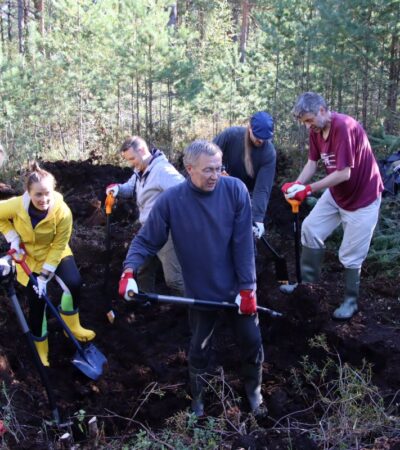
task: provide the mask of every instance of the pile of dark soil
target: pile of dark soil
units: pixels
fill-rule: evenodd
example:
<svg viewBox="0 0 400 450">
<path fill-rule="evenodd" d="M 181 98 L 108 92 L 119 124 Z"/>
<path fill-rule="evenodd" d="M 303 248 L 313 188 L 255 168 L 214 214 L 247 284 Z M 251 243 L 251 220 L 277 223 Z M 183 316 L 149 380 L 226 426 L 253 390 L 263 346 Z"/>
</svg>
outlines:
<svg viewBox="0 0 400 450">
<path fill-rule="evenodd" d="M 141 429 L 140 424 L 145 424 L 150 430 L 165 427 L 166 420 L 190 407 L 186 356 L 189 340 L 186 308 L 168 305 L 145 305 L 129 304 L 118 298 L 117 289 L 123 260 L 137 228 L 137 212 L 134 202 L 120 200 L 112 216 L 111 235 L 112 249 L 108 292 L 104 291 L 103 280 L 107 259 L 105 240 L 104 187 L 111 182 L 123 182 L 129 178 L 130 170 L 107 165 L 95 165 L 90 162 L 60 162 L 44 164 L 56 176 L 58 188 L 73 212 L 75 222 L 71 245 L 84 282 L 81 315 L 83 324 L 96 331 L 95 345 L 107 356 L 108 362 L 100 379 L 93 381 L 85 377 L 69 362 L 75 351 L 54 319 L 49 320 L 50 367 L 48 371 L 62 417 L 73 422 L 69 430 L 81 448 L 94 448 L 83 432 L 80 419 L 97 416 L 102 426 L 103 443 L 118 438 L 122 443 Z M 304 354 L 317 360 L 322 357 L 319 351 L 310 349 L 309 339 L 324 334 L 329 345 L 343 360 L 361 366 L 363 359 L 373 364 L 373 381 L 388 398 L 399 389 L 400 351 L 400 306 L 396 281 L 368 275 L 368 266 L 364 269 L 360 303 L 361 311 L 350 323 L 332 322 L 330 314 L 341 301 L 343 272 L 335 254 L 328 253 L 323 269 L 322 283 L 317 286 L 300 287 L 291 297 L 281 294 L 276 280 L 273 259 L 264 246 L 258 243 L 258 304 L 283 312 L 284 318 L 274 319 L 266 315 L 260 317 L 266 357 L 264 368 L 263 393 L 271 415 L 259 421 L 258 431 L 248 434 L 232 434 L 229 448 L 273 449 L 287 448 L 287 438 L 271 429 L 277 421 L 297 411 L 305 410 L 307 406 L 291 382 L 292 370 L 297 368 Z M 5 448 L 32 449 L 56 448 L 61 431 L 51 426 L 43 427 L 43 418 L 51 418 L 44 389 L 33 365 L 10 303 L 6 296 L 2 294 L 0 320 L 0 375 L 3 382 L 3 418 L 9 401 L 12 406 L 12 422 L 19 431 L 14 437 L 10 432 L 3 436 Z M 294 245 L 292 235 L 292 214 L 276 186 L 269 207 L 269 238 L 274 247 L 287 259 L 291 279 L 295 282 Z M 237 365 L 237 347 L 222 314 L 214 348 L 216 362 L 223 367 L 225 380 L 238 398 L 244 396 Z M 291 448 L 308 449 L 317 448 L 306 436 L 293 430 Z M 210 393 L 208 414 L 217 416 L 222 413 L 222 405 Z M 113 325 L 106 318 L 106 304 L 111 298 L 116 317 Z M 57 304 L 60 294 L 56 286 L 51 286 L 50 295 Z M 169 293 L 160 274 L 157 292 Z M 244 400 L 238 407 L 244 416 L 248 411 Z M 304 421 L 312 419 L 309 411 L 303 414 Z M 25 299 L 20 295 L 21 305 L 26 313 Z M 4 198 L 13 192 L 4 187 Z"/>
</svg>

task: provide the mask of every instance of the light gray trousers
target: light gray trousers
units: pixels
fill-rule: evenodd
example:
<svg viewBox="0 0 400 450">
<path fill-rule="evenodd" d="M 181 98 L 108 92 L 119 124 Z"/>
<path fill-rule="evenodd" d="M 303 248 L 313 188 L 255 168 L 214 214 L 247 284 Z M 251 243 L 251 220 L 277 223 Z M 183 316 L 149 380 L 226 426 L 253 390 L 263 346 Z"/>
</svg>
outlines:
<svg viewBox="0 0 400 450">
<path fill-rule="evenodd" d="M 381 201 L 381 196 L 368 206 L 352 211 L 348 211 L 339 207 L 333 198 L 328 188 L 322 195 L 309 215 L 303 222 L 301 232 L 301 237 L 302 245 L 311 248 L 325 248 L 324 242 L 341 223 L 343 230 L 343 238 L 339 250 L 339 259 L 345 268 L 356 269 L 360 268 L 368 253 L 374 230 L 378 220 Z"/>
</svg>

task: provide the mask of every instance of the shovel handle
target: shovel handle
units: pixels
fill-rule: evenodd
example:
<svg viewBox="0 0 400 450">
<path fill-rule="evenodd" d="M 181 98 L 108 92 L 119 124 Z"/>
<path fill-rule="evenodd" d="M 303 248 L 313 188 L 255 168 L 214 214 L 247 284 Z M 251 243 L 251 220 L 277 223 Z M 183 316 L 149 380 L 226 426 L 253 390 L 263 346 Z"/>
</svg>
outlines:
<svg viewBox="0 0 400 450">
<path fill-rule="evenodd" d="M 32 274 L 32 272 L 28 266 L 26 262 L 26 257 L 27 257 L 26 253 L 24 253 L 18 254 L 16 250 L 14 249 L 10 249 L 7 253 L 7 255 L 11 256 L 11 257 L 15 263 L 20 264 L 25 273 L 30 277 Z M 17 256 L 19 255 L 20 257 Z"/>
<path fill-rule="evenodd" d="M 293 199 L 286 198 L 286 200 L 291 206 L 292 212 L 293 214 L 297 214 L 299 211 L 299 209 L 301 202 L 297 200 Z"/>
<path fill-rule="evenodd" d="M 47 305 L 59 322 L 77 349 L 82 358 L 88 361 L 82 347 L 79 343 L 58 312 L 56 308 L 52 303 L 49 297 L 44 293 L 43 298 Z M 34 286 L 37 286 L 37 281 L 31 270 L 26 262 L 26 253 L 21 258 L 17 258 L 15 249 L 11 249 L 6 253 L 11 256 L 16 263 L 21 265 L 22 268 Z"/>
<path fill-rule="evenodd" d="M 112 209 L 114 205 L 115 201 L 115 198 L 112 192 L 108 193 L 110 194 L 107 194 L 105 202 L 105 210 L 107 215 L 109 215 L 112 213 Z"/>
<path fill-rule="evenodd" d="M 238 305 L 234 303 L 228 302 L 217 302 L 209 300 L 202 300 L 198 299 L 164 295 L 144 293 L 135 294 L 133 290 L 128 290 L 128 296 L 133 300 L 135 297 L 139 300 L 143 300 L 152 302 L 156 303 L 159 302 L 172 303 L 184 305 L 197 306 L 203 306 L 220 308 L 229 309 L 238 309 Z M 262 312 L 267 313 L 273 317 L 282 317 L 282 313 L 273 310 L 265 307 L 257 306 L 257 312 Z"/>
</svg>

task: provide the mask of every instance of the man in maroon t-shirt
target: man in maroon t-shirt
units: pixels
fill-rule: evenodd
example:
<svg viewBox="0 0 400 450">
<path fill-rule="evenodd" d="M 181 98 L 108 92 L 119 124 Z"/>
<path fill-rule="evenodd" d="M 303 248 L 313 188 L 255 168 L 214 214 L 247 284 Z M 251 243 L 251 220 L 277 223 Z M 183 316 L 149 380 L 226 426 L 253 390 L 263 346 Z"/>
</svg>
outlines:
<svg viewBox="0 0 400 450">
<path fill-rule="evenodd" d="M 372 237 L 378 218 L 383 185 L 379 170 L 366 134 L 361 125 L 352 117 L 329 110 L 323 97 L 313 92 L 307 92 L 300 95 L 293 109 L 294 116 L 310 130 L 308 161 L 295 182 L 286 183 L 282 186 L 282 190 L 287 198 L 292 198 L 301 202 L 313 192 L 325 190 L 310 214 L 303 222 L 301 235 L 302 243 L 301 270 L 303 282 L 310 283 L 318 281 L 320 269 L 325 247 L 324 241 L 341 223 L 343 230 L 343 238 L 339 250 L 339 258 L 345 269 L 345 294 L 343 303 L 332 313 L 335 319 L 349 319 L 357 312 L 361 266 L 367 255 Z M 307 184 L 317 170 L 317 162 L 321 159 L 325 167 L 327 175 L 322 179 L 311 184 Z M 285 293 L 293 292 L 294 286 L 281 286 Z"/>
</svg>

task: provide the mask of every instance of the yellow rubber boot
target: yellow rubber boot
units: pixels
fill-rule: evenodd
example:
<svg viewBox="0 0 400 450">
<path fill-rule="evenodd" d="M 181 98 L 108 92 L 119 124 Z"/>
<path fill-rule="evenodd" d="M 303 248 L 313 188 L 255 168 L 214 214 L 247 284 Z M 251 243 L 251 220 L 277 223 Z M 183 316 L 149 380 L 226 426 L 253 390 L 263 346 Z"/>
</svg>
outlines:
<svg viewBox="0 0 400 450">
<path fill-rule="evenodd" d="M 86 329 L 82 327 L 80 323 L 79 314 L 78 310 L 73 311 L 69 312 L 60 310 L 60 314 L 62 318 L 77 340 L 82 342 L 86 342 L 90 341 L 94 339 L 96 335 L 93 330 Z"/>
<path fill-rule="evenodd" d="M 50 366 L 48 357 L 49 351 L 48 339 L 47 334 L 45 336 L 41 337 L 32 336 L 35 346 L 43 366 L 48 367 Z"/>
</svg>

